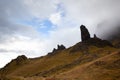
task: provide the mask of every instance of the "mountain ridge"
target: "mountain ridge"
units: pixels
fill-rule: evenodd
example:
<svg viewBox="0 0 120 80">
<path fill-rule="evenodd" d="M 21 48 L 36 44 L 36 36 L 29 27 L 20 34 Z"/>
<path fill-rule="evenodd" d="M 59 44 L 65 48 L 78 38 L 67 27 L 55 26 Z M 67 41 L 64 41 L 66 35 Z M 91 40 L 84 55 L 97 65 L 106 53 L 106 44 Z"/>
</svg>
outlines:
<svg viewBox="0 0 120 80">
<path fill-rule="evenodd" d="M 45 56 L 38 58 L 30 59 L 23 55 L 22 56 L 18 56 L 17 58 L 13 60 L 7 65 L 4 68 L 0 69 L 0 80 L 79 80 L 83 79 L 85 80 L 89 80 L 88 78 L 91 80 L 98 80 L 95 76 L 94 77 L 90 77 L 90 75 L 92 76 L 95 74 L 90 74 L 89 71 L 91 70 L 92 70 L 93 73 L 95 73 L 94 70 L 98 69 L 98 71 L 102 70 L 105 71 L 102 69 L 108 70 L 109 73 L 109 70 L 105 68 L 101 69 L 102 66 L 112 66 L 108 63 L 111 63 L 112 64 L 114 68 L 118 68 L 115 70 L 113 69 L 111 70 L 115 73 L 118 69 L 118 72 L 120 72 L 119 67 L 120 66 L 119 62 L 120 58 L 119 55 L 120 51 L 118 46 L 117 49 L 113 44 L 106 40 L 99 39 L 95 34 L 93 38 L 91 38 L 89 32 L 85 26 L 83 25 L 81 25 L 80 30 L 81 30 L 81 34 L 82 42 L 78 42 L 78 43 L 66 49 L 64 45 L 58 45 L 58 47 L 57 49 L 53 49 L 53 51 L 49 53 Z M 120 79 L 120 75 L 118 74 L 117 78 L 113 75 L 115 74 L 111 74 L 110 79 L 107 80 L 118 80 Z M 107 56 L 109 56 L 106 58 L 111 59 L 107 61 L 109 62 L 104 63 L 106 55 Z M 76 70 L 76 66 L 77 67 L 86 71 L 85 72 L 81 71 Z M 104 77 L 100 76 L 103 78 L 99 79 L 100 80 L 106 80 L 106 77 L 102 76 Z M 102 74 L 95 72 L 97 73 L 96 77 L 97 76 L 103 75 L 103 73 L 100 73 Z M 88 65 L 85 69 L 80 67 L 85 66 L 83 65 Z M 79 74 L 70 74 L 73 73 L 69 71 L 73 71 Z M 96 64 L 98 66 L 99 64 L 100 68 L 96 68 Z M 112 63 L 112 62 L 116 61 L 116 64 Z M 113 57 L 117 55 L 117 57 L 113 58 Z M 101 60 L 99 59 L 103 59 L 103 63 Z M 92 63 L 94 64 L 89 65 L 91 62 Z M 89 68 L 90 66 L 92 68 L 89 70 Z M 81 77 L 81 73 L 83 73 L 85 73 L 82 75 Z M 106 72 L 108 71 L 105 72 L 108 74 L 110 74 Z M 74 77 L 75 75 L 77 77 Z M 80 74 L 79 71 L 81 72 Z M 67 75 L 69 76 L 64 76 Z M 72 75 L 73 77 L 71 77 Z M 96 62 L 97 61 L 99 62 Z"/>
</svg>

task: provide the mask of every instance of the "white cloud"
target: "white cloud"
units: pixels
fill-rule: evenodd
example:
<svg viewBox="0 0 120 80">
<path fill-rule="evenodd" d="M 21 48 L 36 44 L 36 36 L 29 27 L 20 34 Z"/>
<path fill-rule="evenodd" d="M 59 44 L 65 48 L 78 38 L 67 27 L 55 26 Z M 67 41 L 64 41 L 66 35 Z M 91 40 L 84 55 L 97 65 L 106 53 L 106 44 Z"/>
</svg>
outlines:
<svg viewBox="0 0 120 80">
<path fill-rule="evenodd" d="M 23 0 L 25 5 L 29 11 L 32 15 L 32 16 L 42 18 L 40 19 L 48 18 L 50 14 L 54 13 L 57 7 L 55 6 L 58 4 L 58 0 Z"/>
<path fill-rule="evenodd" d="M 55 25 L 60 24 L 61 20 L 61 18 L 62 18 L 60 13 L 59 12 L 57 13 L 51 14 L 50 18 L 48 19 Z"/>
</svg>

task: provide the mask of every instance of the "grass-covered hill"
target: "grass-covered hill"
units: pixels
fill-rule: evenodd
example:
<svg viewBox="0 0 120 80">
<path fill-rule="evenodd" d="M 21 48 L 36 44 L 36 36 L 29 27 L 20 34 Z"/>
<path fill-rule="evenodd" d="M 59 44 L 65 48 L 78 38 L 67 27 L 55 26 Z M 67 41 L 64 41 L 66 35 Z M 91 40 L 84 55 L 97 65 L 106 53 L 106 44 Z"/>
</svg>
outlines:
<svg viewBox="0 0 120 80">
<path fill-rule="evenodd" d="M 89 39 L 78 43 L 66 49 L 63 45 L 59 46 L 58 44 L 58 49 L 54 49 L 53 52 L 49 53 L 48 54 L 48 55 L 36 58 L 34 58 L 30 59 L 23 55 L 21 56 L 19 56 L 15 59 L 14 59 L 4 67 L 5 68 L 0 69 L 0 80 L 120 80 L 120 48 L 117 44 L 113 45 L 109 42 L 105 40 L 102 40 L 94 36 L 94 38 L 89 38 Z M 113 43 L 116 43 L 116 41 L 115 39 Z M 117 40 L 117 43 L 120 41 L 118 40 Z"/>
<path fill-rule="evenodd" d="M 52 54 L 52 53 L 45 56 L 39 58 L 29 59 L 28 59 L 24 56 L 20 56 L 13 60 L 2 69 L 0 71 L 1 76 L 1 80 L 2 80 L 3 77 L 3 80 L 40 80 L 44 79 L 53 80 L 119 80 L 120 78 L 120 53 L 119 48 L 109 47 L 111 46 L 101 47 L 97 47 L 92 45 L 88 45 L 90 46 L 84 44 L 83 47 L 79 43 L 67 49 L 61 50 L 56 52 Z M 81 48 L 78 48 L 79 47 Z"/>
</svg>

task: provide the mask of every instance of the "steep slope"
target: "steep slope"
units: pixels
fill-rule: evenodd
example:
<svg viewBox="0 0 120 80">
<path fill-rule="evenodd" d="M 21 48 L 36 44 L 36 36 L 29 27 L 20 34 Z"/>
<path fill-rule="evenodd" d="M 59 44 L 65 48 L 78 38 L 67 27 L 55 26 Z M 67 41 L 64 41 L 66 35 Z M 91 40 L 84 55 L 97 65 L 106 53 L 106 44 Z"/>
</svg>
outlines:
<svg viewBox="0 0 120 80">
<path fill-rule="evenodd" d="M 77 66 L 81 66 L 95 60 L 110 54 L 118 50 L 118 49 L 111 47 L 106 47 L 100 48 L 93 46 L 89 46 L 89 47 L 80 49 L 76 51 L 76 49 L 79 44 L 76 44 L 76 45 L 70 48 L 65 50 L 59 51 L 53 54 L 52 56 L 50 55 L 45 56 L 40 58 L 32 59 L 28 59 L 27 63 L 23 64 L 18 67 L 14 65 L 12 66 L 14 67 L 8 67 L 11 69 L 6 69 L 7 72 L 6 72 L 4 77 L 9 77 L 7 78 L 16 77 L 28 77 L 25 79 L 29 78 L 38 77 L 46 78 L 51 76 L 55 76 L 73 69 Z M 13 68 L 15 69 L 12 69 Z"/>
<path fill-rule="evenodd" d="M 118 80 L 120 79 L 120 48 L 113 45 L 109 42 L 110 41 L 99 39 L 95 34 L 93 38 L 91 38 L 87 29 L 82 25 L 83 28 L 80 29 L 84 29 L 86 30 L 81 30 L 84 34 L 82 34 L 83 41 L 78 43 L 71 47 L 66 49 L 65 46 L 59 44 L 57 49 L 53 49 L 53 51 L 49 53 L 45 56 L 40 57 L 31 59 L 29 59 L 25 56 L 24 55 L 20 56 L 13 60 L 4 67 L 5 68 L 0 69 L 0 80 Z M 87 32 L 88 35 L 85 34 Z"/>
<path fill-rule="evenodd" d="M 103 57 L 99 58 L 95 60 L 82 65 L 80 65 L 74 68 L 67 72 L 63 73 L 56 77 L 57 78 L 60 80 L 65 80 L 63 79 L 72 80 L 120 80 L 120 59 L 119 55 L 120 57 L 120 52 L 118 51 L 116 52 L 114 52 L 110 54 Z"/>
</svg>

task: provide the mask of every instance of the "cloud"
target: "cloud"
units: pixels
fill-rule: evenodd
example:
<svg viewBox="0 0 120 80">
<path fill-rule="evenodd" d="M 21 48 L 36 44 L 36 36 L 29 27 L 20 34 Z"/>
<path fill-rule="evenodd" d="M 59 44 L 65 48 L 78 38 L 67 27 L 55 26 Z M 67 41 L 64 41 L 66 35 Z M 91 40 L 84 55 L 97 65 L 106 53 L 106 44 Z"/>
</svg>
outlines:
<svg viewBox="0 0 120 80">
<path fill-rule="evenodd" d="M 51 15 L 49 19 L 54 25 L 59 24 L 61 21 L 61 14 L 59 13 L 55 13 Z"/>
<path fill-rule="evenodd" d="M 42 21 L 46 20 L 46 18 L 50 17 L 48 16 L 55 12 L 57 2 L 53 0 L 49 1 L 49 0 L 42 1 L 44 0 L 34 0 L 36 1 L 30 0 L 15 0 L 11 1 L 7 0 L 1 0 L 0 3 L 0 54 L 3 58 L 0 59 L 6 58 L 4 60 L 0 60 L 2 64 L 0 65 L 5 65 L 10 59 L 15 58 L 14 55 L 18 55 L 23 54 L 27 55 L 29 57 L 33 57 L 43 55 L 44 51 L 42 51 L 44 47 L 44 35 L 40 32 L 35 29 L 37 28 L 33 26 L 35 25 L 26 25 L 25 22 L 31 20 L 33 20 L 35 18 L 39 18 L 40 21 Z M 6 57 L 8 56 L 4 54 L 8 54 L 12 56 L 8 58 Z M 47 6 L 48 4 L 49 6 L 49 7 Z M 21 22 L 22 21 L 24 22 Z"/>
<path fill-rule="evenodd" d="M 55 12 L 55 11 L 57 7 L 56 5 L 58 4 L 58 0 L 50 0 L 52 1 L 48 0 L 43 0 L 45 1 L 41 0 L 23 0 L 25 5 L 26 5 L 27 9 L 31 12 L 30 13 L 36 17 L 43 18 L 41 19 L 48 18 L 51 13 Z"/>
<path fill-rule="evenodd" d="M 72 20 L 76 21 L 78 25 L 79 24 L 85 24 L 88 28 L 93 36 L 94 33 L 96 33 L 100 36 L 101 38 L 105 33 L 103 32 L 109 32 L 109 28 L 110 29 L 111 29 L 116 26 L 114 24 L 113 22 L 114 20 L 114 22 L 117 21 L 117 23 L 120 18 L 119 13 L 120 15 L 120 1 L 118 0 L 98 0 L 100 1 L 96 0 L 75 0 L 77 1 L 71 0 L 62 0 L 62 2 L 64 5 L 66 13 L 66 16 L 70 18 Z M 108 30 L 104 30 L 104 28 L 100 30 L 100 32 L 99 29 L 98 28 L 98 24 L 102 23 L 104 23 L 102 22 L 106 21 L 110 23 L 111 23 L 112 21 L 113 25 L 112 23 L 111 26 L 107 26 L 103 24 L 102 25 L 104 26 L 102 27 L 106 27 Z M 104 34 L 99 34 L 101 33 L 102 33 Z M 98 30 L 99 32 L 98 34 L 97 31 L 98 33 Z"/>
</svg>

